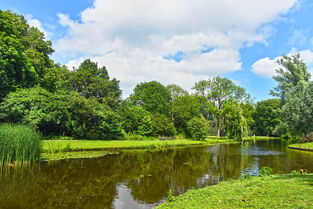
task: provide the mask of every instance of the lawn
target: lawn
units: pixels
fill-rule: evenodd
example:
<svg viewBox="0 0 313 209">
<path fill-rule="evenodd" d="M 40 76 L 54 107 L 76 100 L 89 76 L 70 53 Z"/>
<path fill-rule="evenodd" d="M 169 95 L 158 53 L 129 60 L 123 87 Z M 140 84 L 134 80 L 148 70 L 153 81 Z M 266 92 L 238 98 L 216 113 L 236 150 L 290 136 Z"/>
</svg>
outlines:
<svg viewBox="0 0 313 209">
<path fill-rule="evenodd" d="M 284 175 L 277 175 L 262 177 L 255 177 L 244 179 L 222 182 L 214 186 L 209 186 L 203 189 L 191 190 L 181 196 L 168 198 L 167 202 L 160 205 L 158 209 L 199 209 L 220 208 L 220 209 L 241 208 L 313 208 L 313 174 L 286 174 Z"/>
<path fill-rule="evenodd" d="M 209 139 L 205 141 L 180 140 L 168 140 L 138 141 L 116 140 L 105 141 L 95 140 L 43 140 L 43 152 L 47 152 L 52 153 L 63 151 L 72 151 L 93 150 L 98 150 L 121 149 L 150 149 L 172 147 L 180 146 L 203 145 L 212 145 L 222 143 L 230 143 L 234 142 L 231 140 L 219 139 L 221 140 L 215 139 Z"/>
<path fill-rule="evenodd" d="M 301 143 L 289 145 L 289 148 L 296 149 L 304 150 L 309 151 L 313 151 L 313 142 L 308 142 L 310 143 Z"/>
</svg>

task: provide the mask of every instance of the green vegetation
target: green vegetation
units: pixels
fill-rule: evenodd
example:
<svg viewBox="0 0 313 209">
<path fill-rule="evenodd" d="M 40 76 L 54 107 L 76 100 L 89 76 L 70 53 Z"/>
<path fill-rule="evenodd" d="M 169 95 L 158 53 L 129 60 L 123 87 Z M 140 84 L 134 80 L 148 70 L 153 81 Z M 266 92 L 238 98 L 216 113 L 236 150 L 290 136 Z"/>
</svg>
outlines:
<svg viewBox="0 0 313 209">
<path fill-rule="evenodd" d="M 173 139 L 178 135 L 188 138 L 202 140 L 210 134 L 219 137 L 225 136 L 229 139 L 241 140 L 246 137 L 259 134 L 271 136 L 275 135 L 282 136 L 306 137 L 313 129 L 311 122 L 313 118 L 313 101 L 311 96 L 313 92 L 313 85 L 305 63 L 301 60 L 299 55 L 285 56 L 277 62 L 282 68 L 277 70 L 277 75 L 273 77 L 278 83 L 277 87 L 272 91 L 272 95 L 277 96 L 281 99 L 262 101 L 255 106 L 246 90 L 227 78 L 215 77 L 194 83 L 194 93 L 189 93 L 178 85 L 172 84 L 165 86 L 161 83 L 156 81 L 144 82 L 137 84 L 129 98 L 121 99 L 122 92 L 119 85 L 119 81 L 114 78 L 110 78 L 109 73 L 105 66 L 101 66 L 89 59 L 84 60 L 78 67 L 72 70 L 53 61 L 49 57 L 53 51 L 50 41 L 46 41 L 44 34 L 37 29 L 28 25 L 24 17 L 10 11 L 0 11 L 0 74 L 4 78 L 0 84 L 0 122 L 28 125 L 37 129 L 46 137 L 57 136 L 93 140 L 134 140 L 134 142 L 108 141 L 108 146 L 113 148 L 140 147 L 176 146 L 182 144 L 196 143 L 189 141 L 185 143 L 181 141 L 161 142 L 157 141 L 149 142 L 135 142 L 143 141 L 147 138 Z M 69 144 L 71 149 L 79 148 Z M 15 158 L 11 156 L 6 158 Z"/>
<path fill-rule="evenodd" d="M 37 161 L 40 159 L 41 145 L 41 135 L 37 131 L 32 128 L 23 125 L 1 124 L 0 127 L 0 167 L 4 164 L 12 164 L 10 163 L 18 164 L 22 164 Z"/>
<path fill-rule="evenodd" d="M 171 197 L 168 201 L 160 205 L 158 208 L 163 209 L 176 209 L 174 208 L 185 209 L 224 208 L 312 208 L 313 194 L 313 174 L 302 174 L 296 173 L 294 174 L 278 175 L 259 177 L 243 178 L 239 180 L 228 181 L 226 182 L 221 182 L 217 185 L 195 190 L 191 190 L 184 194 L 175 198 Z"/>
<path fill-rule="evenodd" d="M 42 32 L 36 28 L 28 25 L 26 20 L 23 16 L 15 14 L 9 11 L 0 11 L 0 73 L 1 77 L 0 88 L 0 101 L 9 93 L 16 90 L 18 88 L 30 88 L 40 83 L 40 79 L 44 76 L 46 69 L 52 67 L 52 62 L 48 56 L 53 52 L 51 41 L 46 41 Z"/>
<path fill-rule="evenodd" d="M 197 145 L 212 145 L 220 143 L 230 143 L 234 141 L 228 140 L 209 139 L 206 141 L 202 141 L 180 140 L 165 140 L 143 141 L 113 140 L 109 141 L 109 140 L 102 141 L 98 140 L 56 140 L 43 140 L 43 152 L 51 153 L 55 153 L 67 151 L 97 150 L 120 149 L 148 149 L 163 148 L 180 146 Z"/>
<path fill-rule="evenodd" d="M 268 99 L 270 100 L 265 100 L 258 102 L 257 102 L 255 110 L 253 117 L 255 121 L 254 130 L 255 128 L 255 134 L 259 136 L 271 136 L 280 135 L 280 134 L 276 132 L 280 130 L 277 130 L 278 125 L 281 123 L 281 118 L 279 109 L 280 107 L 280 100 L 278 99 Z"/>
<path fill-rule="evenodd" d="M 289 145 L 289 148 L 299 149 L 300 150 L 313 151 L 313 142 L 309 142 L 311 143 L 303 143 L 293 144 Z"/>
<path fill-rule="evenodd" d="M 191 138 L 197 140 L 203 140 L 207 137 L 208 133 L 208 123 L 203 116 L 201 117 L 196 117 L 190 120 L 187 124 L 188 131 L 190 135 Z"/>
<path fill-rule="evenodd" d="M 299 138 L 300 136 L 306 140 L 308 134 L 313 131 L 313 126 L 310 124 L 313 119 L 313 108 L 312 110 L 313 102 L 312 98 L 313 88 L 313 82 L 310 80 L 311 76 L 306 65 L 301 58 L 299 54 L 291 56 L 284 56 L 278 60 L 278 64 L 282 67 L 276 70 L 277 75 L 273 77 L 278 83 L 277 87 L 272 90 L 271 95 L 280 97 L 281 107 L 280 109 L 281 113 L 282 122 L 280 125 L 281 129 L 285 129 L 285 135 L 290 134 L 295 138 Z"/>
<path fill-rule="evenodd" d="M 247 137 L 243 137 L 242 141 L 243 140 L 244 141 L 248 141 L 263 140 L 267 140 L 280 139 L 280 137 L 275 137 L 261 136 L 251 136 Z"/>
<path fill-rule="evenodd" d="M 103 157 L 109 155 L 117 154 L 117 152 L 101 151 L 80 151 L 78 152 L 66 152 L 48 153 L 42 153 L 41 157 L 41 161 L 54 161 L 68 159 L 79 159 L 94 158 Z"/>
<path fill-rule="evenodd" d="M 193 88 L 201 99 L 203 107 L 203 115 L 208 119 L 213 120 L 216 126 L 216 133 L 217 137 L 221 137 L 221 131 L 225 129 L 224 124 L 229 126 L 225 128 L 236 132 L 239 130 L 248 129 L 247 125 L 246 120 L 242 112 L 241 105 L 250 103 L 250 96 L 245 89 L 237 85 L 232 81 L 226 78 L 214 77 L 214 78 L 197 82 Z M 235 134 L 239 139 L 245 134 L 241 133 L 239 135 Z M 239 117 L 240 122 L 236 121 L 231 121 L 235 118 L 237 121 Z M 233 117 L 232 115 L 235 113 L 240 115 Z M 228 134 L 229 136 L 233 136 L 235 132 Z M 229 105 L 233 105 L 233 107 L 229 109 Z M 233 112 L 229 112 L 230 109 Z"/>
</svg>

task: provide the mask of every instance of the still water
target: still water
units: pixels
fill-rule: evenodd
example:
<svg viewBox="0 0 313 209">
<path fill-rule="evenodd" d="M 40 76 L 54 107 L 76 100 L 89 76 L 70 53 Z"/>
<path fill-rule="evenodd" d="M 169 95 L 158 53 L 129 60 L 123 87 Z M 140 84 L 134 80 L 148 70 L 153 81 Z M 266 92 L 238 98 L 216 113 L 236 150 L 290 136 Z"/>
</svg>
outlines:
<svg viewBox="0 0 313 209">
<path fill-rule="evenodd" d="M 161 203 L 166 199 L 169 189 L 176 195 L 181 194 L 190 189 L 203 187 L 215 184 L 221 181 L 232 179 L 238 179 L 242 174 L 247 173 L 257 176 L 259 168 L 266 166 L 271 167 L 274 173 L 287 173 L 293 170 L 305 169 L 309 172 L 313 172 L 313 153 L 293 150 L 288 149 L 286 145 L 276 139 L 271 141 L 244 142 L 240 144 L 179 148 L 157 151 L 122 151 L 117 154 L 95 159 L 79 159 L 58 161 L 54 163 L 43 163 L 34 166 L 18 168 L 8 168 L 0 170 L 0 209 L 7 209 L 81 209 L 120 208 L 124 209 L 152 208 Z"/>
</svg>

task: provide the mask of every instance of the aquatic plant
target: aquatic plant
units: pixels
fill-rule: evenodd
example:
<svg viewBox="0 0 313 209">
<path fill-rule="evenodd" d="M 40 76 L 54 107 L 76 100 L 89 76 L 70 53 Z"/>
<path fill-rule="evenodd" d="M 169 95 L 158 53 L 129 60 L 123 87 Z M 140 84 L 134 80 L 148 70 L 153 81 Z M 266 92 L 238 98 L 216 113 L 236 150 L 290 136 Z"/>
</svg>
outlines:
<svg viewBox="0 0 313 209">
<path fill-rule="evenodd" d="M 41 146 L 41 141 L 42 137 L 40 133 L 34 129 L 30 127 L 24 125 L 4 124 L 0 124 L 0 161 L 1 165 L 13 163 L 20 164 L 28 163 L 40 160 Z"/>
</svg>

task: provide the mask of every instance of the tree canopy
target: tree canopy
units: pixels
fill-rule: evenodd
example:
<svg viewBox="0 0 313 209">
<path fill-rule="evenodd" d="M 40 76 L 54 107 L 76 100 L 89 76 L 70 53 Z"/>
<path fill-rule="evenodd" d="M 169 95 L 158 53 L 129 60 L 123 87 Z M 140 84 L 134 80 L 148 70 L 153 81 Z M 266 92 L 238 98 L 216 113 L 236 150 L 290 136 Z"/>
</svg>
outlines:
<svg viewBox="0 0 313 209">
<path fill-rule="evenodd" d="M 45 75 L 46 70 L 51 67 L 53 62 L 48 56 L 53 52 L 51 41 L 46 41 L 43 33 L 36 28 L 28 25 L 27 22 L 23 16 L 15 14 L 9 11 L 0 11 L 0 75 L 1 79 L 0 86 L 0 100 L 6 96 L 9 92 L 14 91 L 19 87 L 24 88 L 32 87 L 39 83 L 41 78 Z"/>
</svg>

